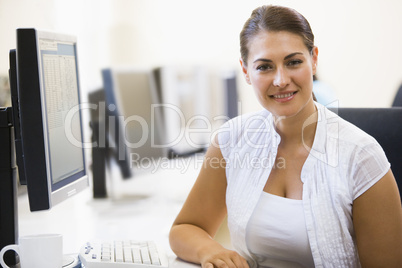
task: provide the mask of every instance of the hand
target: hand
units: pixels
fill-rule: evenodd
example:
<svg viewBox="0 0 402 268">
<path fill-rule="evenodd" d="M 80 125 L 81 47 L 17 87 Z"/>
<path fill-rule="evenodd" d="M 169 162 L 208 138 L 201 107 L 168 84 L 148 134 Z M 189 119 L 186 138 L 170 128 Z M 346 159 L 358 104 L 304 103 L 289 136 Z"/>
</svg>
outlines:
<svg viewBox="0 0 402 268">
<path fill-rule="evenodd" d="M 235 251 L 222 248 L 223 249 L 221 249 L 217 251 L 216 250 L 211 254 L 207 254 L 202 258 L 201 263 L 202 268 L 249 268 L 249 266 L 246 260 L 240 255 Z"/>
</svg>

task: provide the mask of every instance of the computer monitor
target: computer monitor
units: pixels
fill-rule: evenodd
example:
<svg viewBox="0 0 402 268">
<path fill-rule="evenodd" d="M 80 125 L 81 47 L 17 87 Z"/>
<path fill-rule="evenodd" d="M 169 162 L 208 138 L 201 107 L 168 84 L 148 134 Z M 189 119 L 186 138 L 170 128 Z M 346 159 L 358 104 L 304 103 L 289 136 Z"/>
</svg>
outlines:
<svg viewBox="0 0 402 268">
<path fill-rule="evenodd" d="M 225 108 L 224 115 L 225 115 L 230 119 L 231 119 L 239 115 L 239 109 L 238 105 L 239 99 L 237 87 L 237 80 L 236 73 L 233 71 L 227 71 L 223 76 L 222 74 L 224 93 L 224 100 L 225 98 L 224 104 Z"/>
<path fill-rule="evenodd" d="M 164 132 L 159 111 L 152 106 L 159 103 L 158 95 L 156 91 L 154 75 L 151 69 L 132 67 L 114 67 L 102 69 L 103 88 L 89 92 L 88 97 L 91 109 L 92 144 L 93 142 L 92 153 L 93 193 L 94 198 L 105 198 L 110 195 L 113 199 L 117 199 L 113 192 L 108 192 L 106 176 L 108 169 L 113 169 L 113 163 L 118 165 L 122 179 L 129 179 L 133 177 L 133 173 L 137 173 L 147 169 L 154 159 L 167 157 L 167 150 L 163 143 Z"/>
<path fill-rule="evenodd" d="M 77 44 L 74 36 L 31 29 L 17 29 L 16 68 L 17 90 L 12 90 L 13 98 L 18 98 L 18 105 L 13 107 L 16 130 L 21 130 L 16 134 L 17 142 L 20 134 L 21 146 L 17 146 L 17 158 L 23 158 L 18 166 L 21 182 L 26 183 L 31 211 L 46 210 L 72 196 L 88 187 L 88 180 L 84 153 L 82 123 L 80 104 L 80 92 L 77 59 Z M 21 178 L 21 174 L 25 174 L 25 178 Z"/>
<path fill-rule="evenodd" d="M 212 129 L 212 125 L 213 121 L 211 117 L 210 85 L 209 69 L 205 66 L 182 66 L 170 65 L 157 68 L 154 71 L 158 86 L 157 91 L 160 97 L 161 106 L 160 109 L 164 124 L 164 142 L 169 150 L 170 157 L 189 155 L 203 151 L 209 146 Z"/>
<path fill-rule="evenodd" d="M 109 130 L 114 130 L 112 134 L 116 148 L 120 148 L 118 152 L 118 158 L 121 159 L 128 156 L 132 167 L 136 169 L 142 167 L 141 163 L 146 163 L 150 162 L 154 159 L 162 158 L 167 156 L 167 147 L 164 142 L 164 137 L 166 134 L 164 129 L 160 111 L 157 107 L 160 103 L 153 70 L 147 68 L 127 67 L 113 67 L 102 70 L 103 85 L 105 97 L 106 110 L 108 118 L 113 120 L 113 124 L 115 128 L 109 126 Z M 124 148 L 128 148 L 128 155 L 125 152 Z"/>
<path fill-rule="evenodd" d="M 10 51 L 10 67 L 9 74 L 12 99 L 12 107 L 0 109 L 0 141 L 2 149 L 0 155 L 1 162 L 0 169 L 1 179 L 0 186 L 0 248 L 8 244 L 13 244 L 17 242 L 18 234 L 17 192 L 16 187 L 17 179 L 19 175 L 19 183 L 27 185 L 28 198 L 31 211 L 47 210 L 89 187 L 87 172 L 85 164 L 84 145 L 80 104 L 80 91 L 77 60 L 77 45 L 75 36 L 32 29 L 17 29 L 17 44 L 16 49 Z M 8 260 L 16 261 L 15 256 L 8 256 Z"/>
<path fill-rule="evenodd" d="M 132 177 L 132 170 L 130 164 L 129 153 L 129 149 L 124 142 L 119 142 L 119 140 L 123 140 L 122 135 L 125 133 L 122 125 L 114 111 L 110 111 L 109 107 L 106 105 L 105 94 L 105 90 L 101 88 L 88 93 L 88 100 L 91 106 L 90 113 L 90 124 L 92 131 L 92 164 L 91 164 L 93 184 L 93 194 L 94 198 L 104 198 L 108 196 L 108 193 L 106 183 L 106 177 L 107 169 L 110 169 L 114 163 L 118 165 L 122 179 L 128 179 Z"/>
</svg>

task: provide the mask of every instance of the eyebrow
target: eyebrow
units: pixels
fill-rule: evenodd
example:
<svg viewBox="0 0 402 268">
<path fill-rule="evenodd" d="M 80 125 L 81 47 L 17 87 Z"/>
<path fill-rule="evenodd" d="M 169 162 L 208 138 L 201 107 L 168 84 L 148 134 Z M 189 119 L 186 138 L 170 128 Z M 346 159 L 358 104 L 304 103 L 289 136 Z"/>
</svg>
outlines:
<svg viewBox="0 0 402 268">
<path fill-rule="evenodd" d="M 303 53 L 301 52 L 296 52 L 292 53 L 288 55 L 283 59 L 286 60 L 290 58 L 291 58 L 296 55 L 301 55 L 299 54 L 303 55 Z M 273 61 L 269 59 L 259 58 L 260 59 L 256 59 L 253 63 L 258 62 L 256 61 L 271 62 Z"/>
</svg>

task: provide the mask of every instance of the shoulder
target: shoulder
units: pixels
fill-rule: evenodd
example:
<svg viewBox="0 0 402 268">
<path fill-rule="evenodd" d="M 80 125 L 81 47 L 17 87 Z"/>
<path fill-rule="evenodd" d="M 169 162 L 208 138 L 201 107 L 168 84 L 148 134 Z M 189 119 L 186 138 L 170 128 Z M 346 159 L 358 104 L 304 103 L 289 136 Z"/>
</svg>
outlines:
<svg viewBox="0 0 402 268">
<path fill-rule="evenodd" d="M 321 105 L 317 105 L 319 108 L 321 117 L 326 129 L 326 136 L 331 139 L 336 139 L 340 145 L 352 148 L 361 148 L 366 146 L 377 145 L 379 146 L 378 142 L 370 135 L 359 128 L 355 125 L 347 121 L 338 115 L 335 110 L 330 110 L 325 107 Z"/>
<path fill-rule="evenodd" d="M 327 157 L 332 159 L 332 163 L 337 163 L 333 166 L 344 175 L 344 178 L 350 178 L 353 186 L 354 198 L 356 198 L 384 176 L 389 169 L 390 165 L 384 151 L 380 145 L 373 137 L 356 126 L 345 120 L 333 112 L 324 107 L 320 112 L 323 117 L 321 122 L 322 126 L 322 130 L 319 135 L 325 134 L 325 138 L 321 139 L 325 142 L 325 150 L 327 153 Z"/>
<path fill-rule="evenodd" d="M 362 164 L 360 160 L 370 158 L 374 161 L 381 162 L 388 162 L 384 152 L 379 143 L 370 135 L 351 123 L 342 118 L 332 111 L 328 110 L 324 106 L 320 112 L 322 117 L 323 117 L 322 124 L 324 124 L 323 129 L 319 135 L 325 135 L 325 141 L 328 152 L 333 153 L 335 149 L 342 162 L 342 159 L 348 163 L 353 164 L 351 163 Z"/>
</svg>

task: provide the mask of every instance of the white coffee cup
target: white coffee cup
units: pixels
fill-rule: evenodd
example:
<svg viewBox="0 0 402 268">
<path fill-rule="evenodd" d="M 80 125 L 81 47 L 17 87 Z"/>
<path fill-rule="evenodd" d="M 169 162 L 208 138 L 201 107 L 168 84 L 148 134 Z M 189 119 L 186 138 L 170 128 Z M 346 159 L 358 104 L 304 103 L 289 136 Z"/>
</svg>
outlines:
<svg viewBox="0 0 402 268">
<path fill-rule="evenodd" d="M 9 267 L 4 262 L 3 255 L 9 250 L 13 250 L 19 255 L 20 263 L 21 268 L 61 268 L 63 259 L 63 243 L 61 234 L 43 234 L 37 235 L 23 236 L 19 238 L 19 244 L 8 245 L 1 249 L 0 254 L 0 261 L 1 265 L 5 268 Z"/>
</svg>

